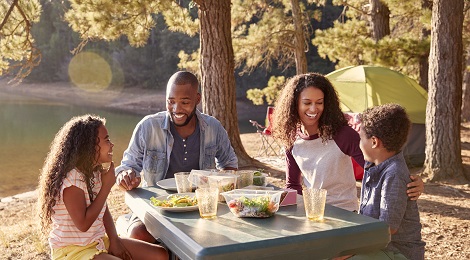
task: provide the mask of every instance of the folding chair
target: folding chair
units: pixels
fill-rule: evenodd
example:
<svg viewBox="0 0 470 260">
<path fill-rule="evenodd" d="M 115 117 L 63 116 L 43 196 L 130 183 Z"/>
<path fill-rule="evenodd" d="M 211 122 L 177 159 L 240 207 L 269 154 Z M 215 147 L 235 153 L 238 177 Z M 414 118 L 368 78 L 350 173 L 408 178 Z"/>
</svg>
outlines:
<svg viewBox="0 0 470 260">
<path fill-rule="evenodd" d="M 261 141 L 261 145 L 258 151 L 258 156 L 264 155 L 269 156 L 273 155 L 276 156 L 280 156 L 282 147 L 277 142 L 272 136 L 272 130 L 271 126 L 272 118 L 274 110 L 274 107 L 268 106 L 267 110 L 266 119 L 266 126 L 260 125 L 257 121 L 249 120 L 252 125 L 256 127 L 257 131 L 260 135 Z"/>
</svg>

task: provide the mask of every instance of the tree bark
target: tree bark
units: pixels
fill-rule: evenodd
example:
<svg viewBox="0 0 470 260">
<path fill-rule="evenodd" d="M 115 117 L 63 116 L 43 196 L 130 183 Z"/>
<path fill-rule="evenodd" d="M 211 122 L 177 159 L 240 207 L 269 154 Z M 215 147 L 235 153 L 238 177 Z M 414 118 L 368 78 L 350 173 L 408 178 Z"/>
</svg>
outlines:
<svg viewBox="0 0 470 260">
<path fill-rule="evenodd" d="M 389 23 L 390 17 L 390 11 L 387 5 L 383 3 L 379 0 L 370 0 L 371 20 L 371 25 L 372 37 L 377 43 L 381 39 L 390 34 L 390 27 Z"/>
<path fill-rule="evenodd" d="M 429 72 L 428 101 L 426 111 L 426 148 L 425 171 L 429 176 L 431 181 L 440 181 L 452 179 L 462 180 L 463 174 L 460 137 L 460 119 L 462 99 L 462 39 L 463 17 L 463 0 L 434 0 L 432 11 L 432 20 Z"/>
<path fill-rule="evenodd" d="M 294 21 L 295 37 L 294 42 L 295 48 L 295 52 L 296 74 L 304 74 L 308 72 L 308 68 L 306 54 L 306 42 L 302 19 L 302 14 L 300 10 L 299 1 L 297 0 L 291 0 L 292 9 L 293 23 Z"/>
<path fill-rule="evenodd" d="M 428 86 L 429 82 L 428 78 L 429 68 L 429 50 L 428 52 L 419 58 L 419 83 L 424 89 L 428 90 Z M 425 10 L 432 10 L 432 1 L 426 0 L 422 0 L 421 5 L 422 9 Z M 422 30 L 421 39 L 426 39 L 430 34 L 431 33 L 429 29 L 423 28 Z"/>
<path fill-rule="evenodd" d="M 240 167 L 251 165 L 255 162 L 246 152 L 241 142 L 237 116 L 234 65 L 234 57 L 231 34 L 231 5 L 230 0 L 200 0 L 195 1 L 199 7 L 198 13 L 200 21 L 200 69 L 202 92 L 202 108 L 204 113 L 211 115 L 218 119 L 227 131 L 232 145 L 238 157 Z"/>
<path fill-rule="evenodd" d="M 470 64 L 470 44 L 467 48 L 466 53 L 466 60 L 463 77 L 463 85 L 462 106 L 462 113 L 461 117 L 464 122 L 469 122 L 470 120 L 470 70 L 469 72 Z"/>
<path fill-rule="evenodd" d="M 426 90 L 428 90 L 428 86 L 429 82 L 428 78 L 429 74 L 429 53 L 426 54 L 428 55 L 424 55 L 420 57 L 419 62 L 419 85 L 423 87 Z"/>
</svg>

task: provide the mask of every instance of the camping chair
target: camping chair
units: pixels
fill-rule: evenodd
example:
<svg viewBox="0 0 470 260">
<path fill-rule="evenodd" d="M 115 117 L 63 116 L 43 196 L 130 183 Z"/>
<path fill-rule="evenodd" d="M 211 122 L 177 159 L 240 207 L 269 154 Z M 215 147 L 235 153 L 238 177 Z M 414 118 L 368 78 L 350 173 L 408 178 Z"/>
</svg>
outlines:
<svg viewBox="0 0 470 260">
<path fill-rule="evenodd" d="M 258 122 L 253 120 L 248 120 L 252 125 L 256 127 L 257 131 L 260 135 L 261 141 L 261 145 L 258 151 L 258 157 L 263 155 L 270 156 L 272 155 L 277 156 L 281 156 L 281 146 L 272 136 L 272 130 L 271 126 L 272 118 L 274 110 L 274 107 L 268 106 L 267 110 L 266 119 L 266 126 L 261 126 Z"/>
</svg>

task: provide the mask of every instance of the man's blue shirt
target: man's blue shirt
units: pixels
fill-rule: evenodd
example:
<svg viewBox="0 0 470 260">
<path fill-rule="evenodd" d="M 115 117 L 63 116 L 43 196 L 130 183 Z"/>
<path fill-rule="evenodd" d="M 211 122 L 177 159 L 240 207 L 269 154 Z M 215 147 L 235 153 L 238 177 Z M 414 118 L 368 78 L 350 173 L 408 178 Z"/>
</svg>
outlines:
<svg viewBox="0 0 470 260">
<path fill-rule="evenodd" d="M 164 178 L 168 170 L 170 157 L 174 143 L 174 138 L 171 133 L 170 128 L 171 121 L 170 116 L 166 110 L 155 114 L 146 116 L 136 125 L 128 147 L 124 153 L 121 165 L 116 168 L 115 172 L 118 173 L 124 170 L 133 169 L 138 175 L 143 175 L 143 186 L 153 186 L 158 181 Z M 220 169 L 229 167 L 238 168 L 238 160 L 229 140 L 227 132 L 216 118 L 202 113 L 196 110 L 196 114 L 198 121 L 200 132 L 200 154 L 199 163 L 200 169 L 215 169 L 216 167 Z"/>
</svg>

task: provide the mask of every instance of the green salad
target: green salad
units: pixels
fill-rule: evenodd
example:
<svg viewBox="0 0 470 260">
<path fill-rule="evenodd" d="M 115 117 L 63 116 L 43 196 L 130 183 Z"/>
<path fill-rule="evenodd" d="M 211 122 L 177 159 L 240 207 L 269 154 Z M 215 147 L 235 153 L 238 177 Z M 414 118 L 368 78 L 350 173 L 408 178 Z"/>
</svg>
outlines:
<svg viewBox="0 0 470 260">
<path fill-rule="evenodd" d="M 253 185 L 260 186 L 264 186 L 265 182 L 265 176 L 263 174 L 262 170 L 258 170 L 254 172 L 253 176 Z"/>
<path fill-rule="evenodd" d="M 279 204 L 272 201 L 270 196 L 262 195 L 252 198 L 247 198 L 249 197 L 242 196 L 236 199 L 233 199 L 227 202 L 227 204 L 230 209 L 236 216 L 243 217 L 253 217 L 262 218 L 271 217 L 279 208 Z"/>
</svg>

